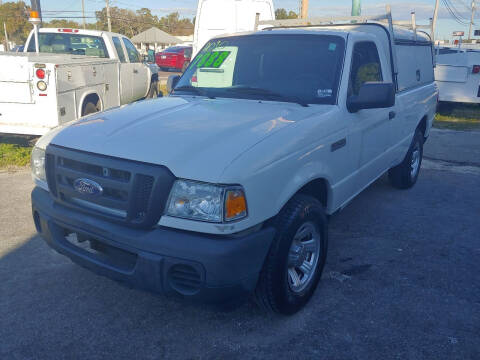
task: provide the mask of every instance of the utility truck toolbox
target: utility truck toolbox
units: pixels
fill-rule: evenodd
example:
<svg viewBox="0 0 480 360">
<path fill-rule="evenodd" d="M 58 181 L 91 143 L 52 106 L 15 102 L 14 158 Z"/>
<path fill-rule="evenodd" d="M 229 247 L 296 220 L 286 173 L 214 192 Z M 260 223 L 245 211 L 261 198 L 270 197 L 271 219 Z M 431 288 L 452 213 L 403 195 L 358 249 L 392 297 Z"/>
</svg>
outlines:
<svg viewBox="0 0 480 360">
<path fill-rule="evenodd" d="M 58 28 L 44 28 L 38 33 L 39 51 L 37 55 L 34 32 L 30 34 L 23 53 L 0 53 L 0 133 L 35 135 L 42 135 L 57 126 L 93 113 L 122 105 L 147 97 L 156 97 L 158 93 L 158 70 L 152 70 L 146 65 L 140 62 L 140 56 L 132 43 L 123 35 L 101 31 Z"/>
<path fill-rule="evenodd" d="M 32 209 L 37 230 L 50 246 L 79 264 L 101 275 L 152 291 L 208 302 L 234 302 L 252 295 L 263 309 L 289 315 L 301 309 L 313 295 L 325 264 L 328 245 L 327 216 L 343 208 L 359 193 L 387 171 L 394 188 L 410 189 L 419 177 L 424 145 L 433 121 L 438 95 L 434 82 L 432 45 L 426 33 L 395 27 L 389 13 L 383 17 L 353 18 L 357 23 L 331 25 L 332 18 L 288 21 L 255 21 L 260 26 L 271 26 L 268 30 L 218 37 L 208 42 L 182 75 L 169 78 L 170 97 L 142 102 L 86 117 L 56 128 L 41 138 L 32 152 L 32 171 L 36 186 L 32 194 Z M 287 27 L 302 25 L 302 21 L 312 25 L 297 28 Z"/>
</svg>

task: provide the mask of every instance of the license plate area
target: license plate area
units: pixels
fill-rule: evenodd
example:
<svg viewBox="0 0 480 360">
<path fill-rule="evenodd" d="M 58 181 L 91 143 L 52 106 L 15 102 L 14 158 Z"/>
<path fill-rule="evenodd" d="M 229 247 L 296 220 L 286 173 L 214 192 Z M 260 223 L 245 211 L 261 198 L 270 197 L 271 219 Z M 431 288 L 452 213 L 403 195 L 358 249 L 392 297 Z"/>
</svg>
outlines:
<svg viewBox="0 0 480 360">
<path fill-rule="evenodd" d="M 128 251 L 115 247 L 92 237 L 67 229 L 63 229 L 64 237 L 65 242 L 74 247 L 78 251 L 89 257 L 110 267 L 112 267 L 123 272 L 132 272 L 135 267 L 137 260 L 137 255 Z"/>
</svg>

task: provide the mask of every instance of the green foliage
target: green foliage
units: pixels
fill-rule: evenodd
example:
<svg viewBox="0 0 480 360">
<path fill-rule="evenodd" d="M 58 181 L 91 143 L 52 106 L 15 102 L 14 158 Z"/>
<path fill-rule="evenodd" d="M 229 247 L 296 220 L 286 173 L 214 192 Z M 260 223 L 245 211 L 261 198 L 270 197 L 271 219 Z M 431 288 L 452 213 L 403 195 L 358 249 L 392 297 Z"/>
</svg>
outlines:
<svg viewBox="0 0 480 360">
<path fill-rule="evenodd" d="M 32 149 L 31 147 L 25 147 L 14 144 L 0 143 L 0 168 L 11 167 L 24 167 L 28 165 L 30 161 L 30 156 Z"/>
<path fill-rule="evenodd" d="M 1 27 L 0 36 L 0 43 L 4 43 L 5 40 L 3 28 L 3 24 L 5 21 L 8 34 L 9 40 L 20 44 L 24 42 L 28 36 L 29 33 L 33 27 L 28 21 L 28 15 L 30 8 L 22 1 L 17 2 L 7 2 L 0 5 L 0 23 Z"/>
<path fill-rule="evenodd" d="M 277 20 L 292 19 L 296 19 L 298 18 L 298 14 L 297 14 L 293 11 L 289 11 L 287 14 L 287 11 L 283 8 L 278 8 L 275 12 L 275 17 Z"/>
</svg>

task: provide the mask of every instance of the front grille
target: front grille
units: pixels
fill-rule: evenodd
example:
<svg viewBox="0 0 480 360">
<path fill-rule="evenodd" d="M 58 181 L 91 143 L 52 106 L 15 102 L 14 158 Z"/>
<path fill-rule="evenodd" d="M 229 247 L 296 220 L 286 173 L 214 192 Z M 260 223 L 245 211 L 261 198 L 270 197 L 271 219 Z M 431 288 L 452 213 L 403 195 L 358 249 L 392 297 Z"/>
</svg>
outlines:
<svg viewBox="0 0 480 360">
<path fill-rule="evenodd" d="M 94 215 L 99 216 L 134 227 L 150 227 L 157 223 L 163 212 L 167 199 L 175 178 L 171 172 L 165 167 L 68 149 L 51 145 L 47 149 L 47 158 L 46 163 L 47 181 L 53 197 L 60 203 Z M 98 193 L 92 194 L 82 192 L 75 188 L 75 182 L 80 179 L 90 181 L 100 185 L 101 189 Z"/>
</svg>

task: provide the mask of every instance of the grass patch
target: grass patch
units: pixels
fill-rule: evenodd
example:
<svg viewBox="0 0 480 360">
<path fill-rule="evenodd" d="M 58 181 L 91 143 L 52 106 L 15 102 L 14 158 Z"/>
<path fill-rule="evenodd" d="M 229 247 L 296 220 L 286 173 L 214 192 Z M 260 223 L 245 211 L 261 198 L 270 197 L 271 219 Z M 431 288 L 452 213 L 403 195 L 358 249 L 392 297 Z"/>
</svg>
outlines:
<svg viewBox="0 0 480 360">
<path fill-rule="evenodd" d="M 163 96 L 168 96 L 167 88 L 166 84 L 160 84 L 160 81 L 159 83 L 159 87 L 158 85 L 159 91 L 163 93 Z"/>
<path fill-rule="evenodd" d="M 461 104 L 441 103 L 438 108 L 434 123 L 434 127 L 443 129 L 462 130 L 480 130 L 480 106 L 475 104 Z"/>
<path fill-rule="evenodd" d="M 26 167 L 30 162 L 30 156 L 32 148 L 28 146 L 22 146 L 17 144 L 5 143 L 0 143 L 0 169 L 6 168 L 19 167 Z"/>
</svg>

